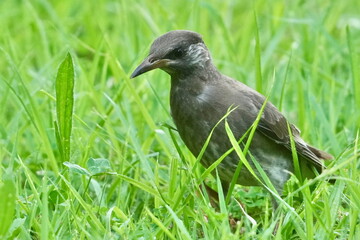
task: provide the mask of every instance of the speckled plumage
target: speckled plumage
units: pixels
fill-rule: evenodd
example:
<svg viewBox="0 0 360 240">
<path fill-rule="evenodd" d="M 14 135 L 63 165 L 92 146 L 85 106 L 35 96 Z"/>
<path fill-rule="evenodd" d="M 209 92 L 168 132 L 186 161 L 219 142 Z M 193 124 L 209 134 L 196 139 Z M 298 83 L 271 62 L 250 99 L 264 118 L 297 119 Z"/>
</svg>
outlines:
<svg viewBox="0 0 360 240">
<path fill-rule="evenodd" d="M 235 80 L 220 73 L 213 64 L 209 53 L 200 35 L 190 31 L 177 30 L 165 34 L 156 39 L 151 47 L 149 56 L 143 62 L 134 72 L 131 77 L 135 77 L 143 73 L 159 67 L 171 75 L 170 103 L 172 116 L 179 133 L 185 144 L 194 155 L 198 155 L 211 131 L 221 118 L 228 112 L 229 108 L 236 108 L 226 118 L 228 123 L 236 138 L 239 139 L 250 128 L 257 116 L 265 100 L 264 96 L 240 82 Z M 274 105 L 268 102 L 261 117 L 250 146 L 250 153 L 260 164 L 279 193 L 281 193 L 284 185 L 294 170 L 287 121 Z M 298 153 L 302 173 L 306 177 L 315 177 L 312 167 L 313 165 L 320 173 L 324 166 L 321 159 L 331 159 L 331 155 L 308 145 L 300 136 L 300 132 L 294 125 L 290 125 Z M 232 147 L 225 130 L 223 120 L 215 129 L 201 162 L 206 168 Z M 237 154 L 233 151 L 217 166 L 220 177 L 225 186 L 230 182 L 239 161 Z M 246 168 L 242 167 L 237 183 L 243 185 L 259 185 L 259 183 Z M 247 158 L 251 161 L 248 153 Z"/>
</svg>

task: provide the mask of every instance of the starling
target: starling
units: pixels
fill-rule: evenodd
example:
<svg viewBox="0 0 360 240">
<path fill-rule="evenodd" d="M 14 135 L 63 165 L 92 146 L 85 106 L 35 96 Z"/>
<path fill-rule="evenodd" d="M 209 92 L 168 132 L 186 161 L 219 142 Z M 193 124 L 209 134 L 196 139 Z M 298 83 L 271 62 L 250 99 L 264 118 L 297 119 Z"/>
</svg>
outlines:
<svg viewBox="0 0 360 240">
<path fill-rule="evenodd" d="M 167 33 L 156 39 L 151 46 L 149 55 L 145 59 L 135 70 L 130 77 L 133 78 L 151 70 L 158 68 L 168 73 L 171 77 L 170 104 L 172 117 L 182 140 L 196 158 L 199 154 L 211 132 L 213 130 L 210 140 L 200 161 L 204 167 L 208 167 L 232 147 L 231 143 L 225 129 L 224 121 L 219 122 L 227 113 L 226 120 L 236 139 L 240 139 L 253 124 L 266 99 L 264 96 L 242 83 L 220 73 L 214 65 L 209 52 L 200 34 L 191 31 L 175 30 Z M 288 123 L 286 119 L 273 104 L 267 102 L 263 110 L 254 134 L 246 157 L 254 171 L 261 179 L 259 172 L 253 163 L 252 158 L 256 159 L 268 177 L 279 194 L 281 194 L 285 183 L 290 178 L 290 173 L 294 172 L 294 164 L 291 147 L 291 138 L 289 134 L 290 129 L 296 149 L 301 172 L 303 177 L 312 178 L 316 176 L 316 171 L 320 173 L 325 168 L 321 160 L 332 159 L 331 155 L 307 144 L 300 136 L 300 131 L 293 125 Z M 217 167 L 218 173 L 225 191 L 231 181 L 240 160 L 236 152 L 232 151 Z M 243 165 L 236 183 L 247 186 L 261 186 L 257 178 Z M 244 147 L 244 141 L 240 143 L 240 147 Z M 234 109 L 229 113 L 229 108 Z"/>
</svg>

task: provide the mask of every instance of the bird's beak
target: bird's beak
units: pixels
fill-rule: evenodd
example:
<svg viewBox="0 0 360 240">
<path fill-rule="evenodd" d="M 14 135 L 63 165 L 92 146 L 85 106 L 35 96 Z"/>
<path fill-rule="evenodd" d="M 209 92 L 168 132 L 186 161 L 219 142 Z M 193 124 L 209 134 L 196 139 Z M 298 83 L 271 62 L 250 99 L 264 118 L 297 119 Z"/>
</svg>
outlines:
<svg viewBox="0 0 360 240">
<path fill-rule="evenodd" d="M 140 75 L 149 71 L 158 68 L 166 67 L 170 60 L 168 59 L 160 59 L 151 61 L 149 60 L 153 57 L 151 55 L 144 59 L 144 60 L 134 71 L 131 75 L 130 78 L 134 78 Z"/>
</svg>

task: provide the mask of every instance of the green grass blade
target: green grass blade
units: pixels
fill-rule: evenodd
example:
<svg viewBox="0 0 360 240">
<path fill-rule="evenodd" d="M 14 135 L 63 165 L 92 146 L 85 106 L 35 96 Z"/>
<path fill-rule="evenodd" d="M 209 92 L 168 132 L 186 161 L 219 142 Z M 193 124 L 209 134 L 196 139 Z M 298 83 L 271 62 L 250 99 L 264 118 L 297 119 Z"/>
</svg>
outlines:
<svg viewBox="0 0 360 240">
<path fill-rule="evenodd" d="M 158 194 L 160 193 L 147 185 L 147 184 L 137 181 L 136 180 L 129 177 L 121 174 L 117 174 L 118 177 L 124 180 L 140 189 L 150 194 L 159 199 L 160 199 L 164 200 L 160 194 Z M 170 199 L 166 199 L 165 203 L 166 202 L 170 201 Z"/>
<path fill-rule="evenodd" d="M 228 215 L 228 211 L 227 209 L 225 200 L 222 187 L 221 180 L 219 176 L 218 171 L 216 171 L 216 181 L 218 192 L 219 200 L 220 212 L 225 214 Z M 227 225 L 228 227 L 228 224 Z"/>
<path fill-rule="evenodd" d="M 257 16 L 256 12 L 254 10 L 255 28 L 255 44 L 256 42 L 255 49 L 255 72 L 256 86 L 256 90 L 262 93 L 263 89 L 262 69 L 261 64 L 261 46 L 259 32 L 259 27 L 258 23 Z"/>
<path fill-rule="evenodd" d="M 228 123 L 226 121 L 225 128 L 227 133 L 233 146 L 241 161 L 240 160 L 232 178 L 232 180 L 230 184 L 228 193 L 226 197 L 226 201 L 228 202 L 229 200 L 240 173 L 243 164 L 245 163 L 245 165 L 248 169 L 250 171 L 249 167 L 251 168 L 246 158 L 246 155 L 250 146 L 251 142 L 256 130 L 258 124 L 260 120 L 268 100 L 267 98 L 266 98 L 255 120 L 250 129 L 249 136 L 244 147 L 244 149 L 242 152 L 239 146 L 239 141 L 237 145 L 234 143 L 238 141 L 236 141 Z M 246 136 L 247 136 L 248 130 L 242 137 L 242 138 Z M 236 148 L 234 147 L 237 146 Z"/>
<path fill-rule="evenodd" d="M 351 70 L 353 83 L 353 87 L 355 102 L 357 109 L 360 109 L 360 77 L 359 64 L 358 55 L 354 44 L 353 43 L 353 38 L 349 26 L 346 27 L 347 39 L 348 47 L 349 51 L 349 55 L 351 66 Z M 360 124 L 360 120 L 358 120 L 357 122 L 358 126 Z"/>
<path fill-rule="evenodd" d="M 10 226 L 11 225 L 14 218 L 15 209 L 16 197 L 16 187 L 12 179 L 8 176 L 4 176 L 2 183 L 0 183 L 0 191 L 1 195 L 0 200 L 0 223 L 1 221 L 0 228 L 0 239 L 6 239 L 6 236 Z"/>
<path fill-rule="evenodd" d="M 305 215 L 306 233 L 306 238 L 309 240 L 315 239 L 314 238 L 314 224 L 313 219 L 314 221 L 313 214 L 313 207 L 312 203 L 310 190 L 309 187 L 307 187 L 302 190 L 305 201 Z"/>
<path fill-rule="evenodd" d="M 60 174 L 59 176 L 68 188 L 70 192 L 80 204 L 86 212 L 88 215 L 90 219 L 88 220 L 90 224 L 91 224 L 99 230 L 104 233 L 106 232 L 106 228 L 102 223 L 99 218 L 97 218 L 95 213 L 93 211 L 90 204 L 85 201 L 78 192 L 64 176 Z"/>
<path fill-rule="evenodd" d="M 284 96 L 286 84 L 288 79 L 290 63 L 291 63 L 292 55 L 292 51 L 291 53 L 286 67 L 284 80 L 282 85 L 280 97 L 279 101 L 279 105 L 278 107 L 279 111 L 282 111 L 283 107 Z"/>
<path fill-rule="evenodd" d="M 165 205 L 167 210 L 168 210 L 174 220 L 174 221 L 179 229 L 181 234 L 181 238 L 184 239 L 192 239 L 192 238 L 184 225 L 183 221 L 179 218 L 175 212 L 167 205 Z"/>
<path fill-rule="evenodd" d="M 155 224 L 158 225 L 169 238 L 175 240 L 176 238 L 167 228 L 157 217 L 153 214 L 152 213 L 148 208 L 145 208 L 145 209 L 147 213 Z"/>
<path fill-rule="evenodd" d="M 299 161 L 297 153 L 296 147 L 293 136 L 292 131 L 290 127 L 290 125 L 287 121 L 288 134 L 289 133 L 291 149 L 294 166 L 294 169 L 296 177 L 298 178 L 301 183 L 303 182 L 302 179 L 302 175 L 301 173 Z"/>
</svg>

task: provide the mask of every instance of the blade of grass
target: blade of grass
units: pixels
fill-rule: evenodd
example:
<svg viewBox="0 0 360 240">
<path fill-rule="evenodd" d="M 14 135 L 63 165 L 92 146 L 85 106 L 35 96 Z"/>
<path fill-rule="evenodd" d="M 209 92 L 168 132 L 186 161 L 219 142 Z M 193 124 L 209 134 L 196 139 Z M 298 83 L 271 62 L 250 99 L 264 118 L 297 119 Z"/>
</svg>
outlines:
<svg viewBox="0 0 360 240">
<path fill-rule="evenodd" d="M 349 58 L 351 66 L 351 71 L 353 83 L 353 89 L 354 93 L 353 95 L 355 99 L 355 104 L 357 109 L 360 109 L 360 77 L 358 56 L 357 52 L 353 43 L 352 44 L 353 39 L 351 31 L 349 26 L 346 27 L 347 40 L 349 52 Z M 357 122 L 358 125 L 360 125 L 360 118 Z"/>
<path fill-rule="evenodd" d="M 314 224 L 313 219 L 314 221 L 313 214 L 313 207 L 312 203 L 310 190 L 309 187 L 307 187 L 302 191 L 305 201 L 305 216 L 306 234 L 306 239 L 310 240 L 314 239 Z"/>
<path fill-rule="evenodd" d="M 356 207 L 352 207 L 350 211 L 350 224 L 349 235 L 349 239 L 355 239 L 354 237 L 356 234 L 356 228 L 358 225 L 359 216 L 360 208 L 360 203 Z M 360 192 L 358 187 L 354 184 L 349 184 L 351 187 L 351 202 L 355 203 L 359 203 L 360 200 Z M 358 162 L 358 156 L 357 158 L 353 163 L 351 168 L 354 172 L 352 173 L 352 177 L 354 181 L 359 182 L 359 176 L 356 171 Z M 359 130 L 358 129 L 357 134 L 354 143 L 354 155 L 357 156 L 358 154 L 359 132 Z"/>
<path fill-rule="evenodd" d="M 49 239 L 50 237 L 50 230 L 51 226 L 49 222 L 49 213 L 48 194 L 47 176 L 45 175 L 42 180 L 41 192 L 42 196 L 41 221 L 41 235 L 40 233 L 41 239 Z"/>
<path fill-rule="evenodd" d="M 231 143 L 239 157 L 242 163 L 257 181 L 262 185 L 271 193 L 274 198 L 281 202 L 292 215 L 300 225 L 304 225 L 304 223 L 301 218 L 296 212 L 293 207 L 289 205 L 279 196 L 277 192 L 274 188 L 270 182 L 270 187 L 259 178 L 255 172 L 246 158 L 243 151 L 242 151 L 235 138 L 227 122 L 225 122 L 225 128 Z M 298 230 L 301 235 L 305 236 L 304 232 L 300 229 L 302 228 L 300 226 Z M 264 171 L 262 171 L 263 176 L 266 180 L 267 179 L 266 175 Z M 261 169 L 260 165 L 258 164 L 259 169 Z"/>
<path fill-rule="evenodd" d="M 236 109 L 237 108 L 232 108 L 230 107 L 228 111 L 217 123 L 213 128 L 205 142 L 198 156 L 197 157 L 195 162 L 192 167 L 191 174 L 188 174 L 187 177 L 186 183 L 189 183 L 196 175 L 196 170 L 199 163 L 209 143 L 214 130 L 230 113 Z M 200 178 L 198 178 L 198 185 L 202 183 L 202 182 L 209 173 L 224 159 L 226 155 L 229 151 L 228 151 L 216 161 L 202 174 Z M 174 202 L 176 203 L 172 206 L 174 207 L 178 206 L 178 205 L 183 197 L 184 192 L 186 188 L 182 188 L 181 190 L 176 196 Z"/>
<path fill-rule="evenodd" d="M 150 187 L 144 183 L 137 181 L 136 180 L 129 177 L 121 174 L 117 174 L 116 176 L 117 176 L 123 180 L 124 180 L 129 183 L 146 192 L 154 196 L 155 197 L 164 201 L 164 203 L 170 202 L 171 204 L 171 199 L 163 199 L 163 198 L 159 193 L 159 192 Z"/>
<path fill-rule="evenodd" d="M 234 136 L 227 122 L 226 121 L 225 128 L 227 133 L 229 138 L 230 138 L 233 145 L 234 148 L 240 158 L 240 160 L 235 171 L 230 184 L 228 192 L 226 198 L 226 200 L 227 204 L 230 200 L 231 195 L 236 183 L 240 173 L 242 166 L 245 160 L 246 162 L 246 166 L 250 172 L 249 166 L 251 169 L 251 167 L 248 163 L 245 157 L 250 146 L 253 137 L 255 133 L 255 131 L 260 120 L 263 112 L 267 103 L 268 99 L 266 98 L 254 122 L 250 128 L 251 129 L 243 151 L 241 151 L 239 146 L 238 144 L 236 149 L 235 146 L 234 139 L 231 139 L 235 137 Z M 240 152 L 244 154 L 243 159 L 241 159 Z"/>
<path fill-rule="evenodd" d="M 91 206 L 86 202 L 85 201 L 78 192 L 65 177 L 61 174 L 59 174 L 59 175 L 62 180 L 66 185 L 68 188 L 70 192 L 80 204 L 89 216 L 89 217 L 91 221 L 89 222 L 90 224 L 92 223 L 94 227 L 95 227 L 100 231 L 104 233 L 106 232 L 106 229 L 100 221 L 96 216 Z"/>
<path fill-rule="evenodd" d="M 170 178 L 169 187 L 169 196 L 171 200 L 174 197 L 177 186 L 177 181 L 179 180 L 178 171 L 178 163 L 177 159 L 173 158 L 170 163 L 169 174 Z"/>
<path fill-rule="evenodd" d="M 219 201 L 220 208 L 220 212 L 226 214 L 224 215 L 228 215 L 228 211 L 227 209 L 225 200 L 222 187 L 221 181 L 217 169 L 216 172 L 216 182 L 218 191 Z M 227 226 L 228 227 L 229 227 L 228 223 Z"/>
<path fill-rule="evenodd" d="M 155 224 L 159 226 L 159 228 L 163 230 L 163 231 L 170 239 L 174 239 L 175 240 L 176 238 L 158 218 L 156 218 L 156 217 L 146 206 L 145 210 Z"/>
<path fill-rule="evenodd" d="M 282 85 L 280 97 L 279 102 L 279 106 L 278 108 L 281 113 L 282 110 L 283 102 L 286 84 L 287 82 L 289 71 L 289 69 L 292 57 L 292 53 L 291 51 L 289 58 L 286 68 L 284 80 Z"/>
<path fill-rule="evenodd" d="M 154 132 L 158 128 L 157 127 L 151 116 L 140 97 L 136 90 L 130 82 L 129 78 L 125 73 L 119 61 L 116 60 L 115 56 L 112 55 L 110 61 L 109 59 L 109 64 L 111 69 L 116 77 L 116 78 L 124 80 L 129 90 L 141 112 L 143 116 L 145 121 L 150 127 Z M 168 148 L 163 141 L 156 133 L 155 136 L 165 153 L 168 157 L 171 157 L 171 154 Z M 109 108 L 109 112 L 112 112 L 111 108 Z"/>
<path fill-rule="evenodd" d="M 166 209 L 168 210 L 175 222 L 180 231 L 182 238 L 191 240 L 192 238 L 184 225 L 183 221 L 179 218 L 175 212 L 167 205 L 165 205 Z"/>
<path fill-rule="evenodd" d="M 9 82 L 4 79 L 2 80 L 10 90 L 12 92 L 13 92 L 25 111 L 33 126 L 37 135 L 42 141 L 43 147 L 49 159 L 50 164 L 53 170 L 57 173 L 58 169 L 57 162 L 53 152 L 50 140 L 46 132 L 42 117 L 40 114 L 38 105 L 36 103 L 34 97 L 30 94 L 29 89 L 24 82 L 19 70 L 17 66 L 13 61 L 13 60 L 9 55 L 4 49 L 0 47 L 0 49 L 4 54 L 13 72 L 13 76 L 11 77 L 21 82 L 18 90 L 11 86 Z M 25 100 L 29 100 L 27 104 Z"/>
<path fill-rule="evenodd" d="M 255 25 L 254 23 L 255 29 L 255 72 L 256 86 L 256 90 L 261 93 L 262 93 L 263 89 L 263 85 L 261 61 L 261 46 L 259 34 L 259 28 L 256 11 L 254 9 L 254 19 Z"/>
<path fill-rule="evenodd" d="M 290 143 L 292 155 L 294 167 L 295 175 L 302 184 L 303 180 L 302 182 L 302 176 L 300 168 L 299 160 L 298 157 L 295 143 L 293 137 L 292 131 L 290 127 L 290 125 L 287 121 L 287 126 L 290 139 Z"/>
<path fill-rule="evenodd" d="M 6 235 L 12 222 L 14 218 L 15 209 L 16 197 L 17 199 L 16 192 L 16 187 L 12 179 L 7 173 L 3 176 L 2 183 L 0 183 L 0 190 L 1 194 L 0 201 L 0 209 L 1 207 L 0 216 L 0 239 L 7 239 Z"/>
</svg>

